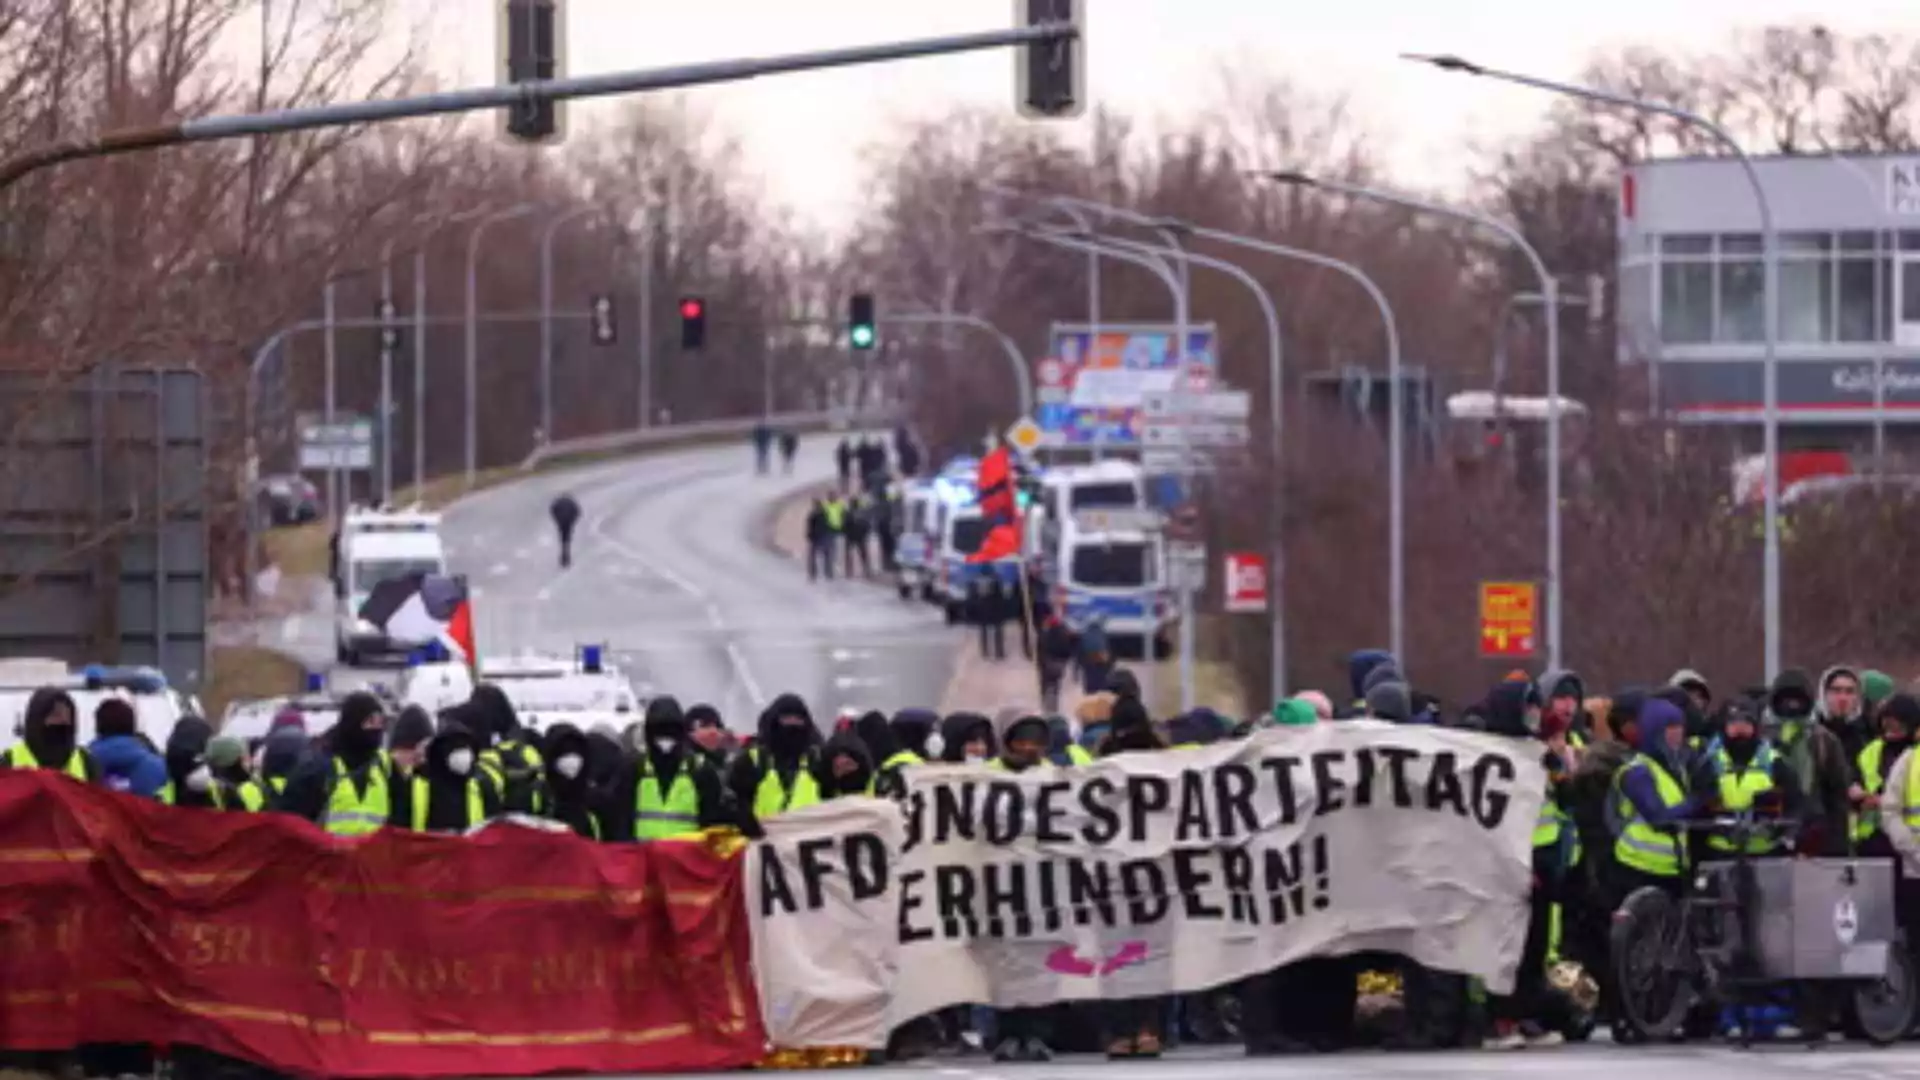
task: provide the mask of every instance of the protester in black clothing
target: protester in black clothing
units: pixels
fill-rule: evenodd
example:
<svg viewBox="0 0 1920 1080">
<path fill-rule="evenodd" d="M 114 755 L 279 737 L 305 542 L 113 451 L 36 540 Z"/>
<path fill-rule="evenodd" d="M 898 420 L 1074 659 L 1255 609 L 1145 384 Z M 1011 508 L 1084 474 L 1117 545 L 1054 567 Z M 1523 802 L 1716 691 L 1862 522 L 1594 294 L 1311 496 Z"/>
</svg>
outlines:
<svg viewBox="0 0 1920 1080">
<path fill-rule="evenodd" d="M 720 713 L 710 704 L 699 703 L 686 709 L 685 717 L 689 730 L 689 737 L 693 746 L 705 759 L 710 766 L 723 773 L 730 759 L 732 749 L 729 744 L 728 733 Z"/>
<path fill-rule="evenodd" d="M 588 770 L 589 741 L 586 735 L 572 723 L 557 723 L 543 733 L 541 749 L 544 766 L 543 788 L 540 800 L 542 817 L 567 825 L 577 836 L 599 840 L 602 834 Z"/>
<path fill-rule="evenodd" d="M 1022 657 L 1030 661 L 1034 659 L 1034 628 L 1037 624 L 1032 621 L 1028 580 L 1026 573 L 1016 573 L 1010 585 L 1003 584 L 1002 588 L 1005 619 L 1013 622 L 1018 628 Z"/>
<path fill-rule="evenodd" d="M 874 794 L 875 762 L 873 753 L 861 738 L 852 733 L 838 733 L 827 740 L 822 752 L 824 771 L 828 781 L 822 788 L 822 797 L 828 799 L 845 796 L 862 796 Z"/>
<path fill-rule="evenodd" d="M 771 452 L 775 436 L 774 432 L 765 421 L 755 425 L 752 436 L 756 462 L 756 472 L 761 475 L 767 475 Z"/>
<path fill-rule="evenodd" d="M 854 462 L 854 449 L 848 438 L 842 437 L 835 451 L 835 458 L 840 489 L 845 490 L 849 489 Z"/>
<path fill-rule="evenodd" d="M 631 754 L 621 741 L 618 731 L 606 724 L 596 724 L 587 733 L 587 773 L 590 785 L 597 795 L 604 794 L 621 783 Z"/>
<path fill-rule="evenodd" d="M 974 574 L 968 582 L 967 598 L 964 602 L 966 619 L 977 627 L 979 652 L 984 659 L 1005 659 L 1004 604 L 998 579 L 989 568 L 986 572 Z"/>
<path fill-rule="evenodd" d="M 781 433 L 779 440 L 784 472 L 789 475 L 792 473 L 794 460 L 798 449 L 799 441 L 797 433 L 789 431 Z"/>
<path fill-rule="evenodd" d="M 854 577 L 856 556 L 859 563 L 862 576 L 872 578 L 873 569 L 868 547 L 872 524 L 872 503 L 864 497 L 855 496 L 849 499 L 845 514 L 843 529 L 844 545 L 844 574 L 850 580 Z"/>
<path fill-rule="evenodd" d="M 896 429 L 894 435 L 895 457 L 899 472 L 904 476 L 913 476 L 918 474 L 920 465 L 920 452 L 909 431 L 904 426 Z"/>
<path fill-rule="evenodd" d="M 336 722 L 324 738 L 325 752 L 306 755 L 289 779 L 278 808 L 323 825 L 327 822 L 330 800 L 337 784 L 352 784 L 354 791 L 364 797 L 374 783 L 384 783 L 394 804 L 400 800 L 404 780 L 381 749 L 387 721 L 380 700 L 369 692 L 357 691 L 343 698 Z"/>
<path fill-rule="evenodd" d="M 559 564 L 563 569 L 571 565 L 571 546 L 575 530 L 581 515 L 581 509 L 577 501 L 569 494 L 563 493 L 552 502 L 550 512 L 558 533 L 560 551 Z"/>
<path fill-rule="evenodd" d="M 463 833 L 504 812 L 501 794 L 491 778 L 480 769 L 480 739 L 457 720 L 443 720 L 433 738 L 427 743 L 425 757 L 419 769 L 397 793 L 392 823 L 395 827 L 433 833 Z"/>
<path fill-rule="evenodd" d="M 1058 617 L 1049 616 L 1039 636 L 1039 673 L 1042 710 L 1050 714 L 1058 711 L 1061 685 L 1076 654 L 1078 642 L 1071 629 Z"/>
<path fill-rule="evenodd" d="M 164 756 L 169 781 L 160 794 L 161 801 L 175 806 L 212 809 L 224 807 L 224 793 L 206 760 L 206 751 L 212 736 L 212 726 L 200 717 L 186 716 L 177 721 L 169 736 Z"/>
<path fill-rule="evenodd" d="M 726 778 L 743 831 L 752 838 L 763 835 L 759 819 L 796 806 L 804 785 L 801 774 L 805 773 L 823 794 L 834 783 L 822 760 L 820 733 L 805 702 L 796 694 L 784 693 L 775 698 L 759 718 L 756 745 L 735 756 Z"/>
<path fill-rule="evenodd" d="M 43 686 L 29 696 L 23 717 L 19 744 L 0 755 L 0 768 L 38 768 L 69 774 L 73 756 L 78 754 L 88 782 L 98 783 L 102 774 L 90 753 L 77 744 L 77 711 L 73 700 L 65 691 Z"/>
</svg>

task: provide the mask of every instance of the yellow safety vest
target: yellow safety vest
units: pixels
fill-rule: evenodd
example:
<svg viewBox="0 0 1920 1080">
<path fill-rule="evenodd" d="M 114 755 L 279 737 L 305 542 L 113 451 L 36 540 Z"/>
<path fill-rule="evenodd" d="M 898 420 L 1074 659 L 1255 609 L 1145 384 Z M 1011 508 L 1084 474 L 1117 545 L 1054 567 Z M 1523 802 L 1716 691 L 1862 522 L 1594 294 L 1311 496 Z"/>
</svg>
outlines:
<svg viewBox="0 0 1920 1080">
<path fill-rule="evenodd" d="M 1550 794 L 1542 803 L 1532 835 L 1532 844 L 1534 848 L 1550 847 L 1558 845 L 1561 841 L 1567 820 L 1566 816 Z"/>
<path fill-rule="evenodd" d="M 424 777 L 416 776 L 411 779 L 411 802 L 410 813 L 412 830 L 418 832 L 428 832 L 427 823 L 431 793 L 431 782 Z M 484 801 L 482 795 L 481 780 L 477 777 L 470 777 L 465 781 L 467 818 L 464 828 L 470 828 L 483 822 L 486 818 Z"/>
<path fill-rule="evenodd" d="M 490 777 L 504 796 L 507 779 L 507 756 L 512 755 L 514 767 L 538 774 L 544 766 L 539 750 L 530 745 L 515 741 L 483 750 L 479 756 L 479 768 Z"/>
<path fill-rule="evenodd" d="M 1622 825 L 1614 850 L 1615 859 L 1620 864 L 1649 875 L 1668 877 L 1680 875 L 1685 861 L 1685 851 L 1678 838 L 1651 825 L 1641 818 L 1632 801 L 1621 791 L 1616 792 Z M 1686 798 L 1687 790 L 1659 764 L 1645 755 L 1638 755 L 1620 772 L 1621 780 L 1631 769 L 1646 768 L 1653 777 L 1658 795 L 1665 807 L 1679 806 Z"/>
<path fill-rule="evenodd" d="M 1879 795 L 1884 786 L 1880 774 L 1885 752 L 1885 743 L 1883 739 L 1875 739 L 1864 748 L 1855 760 L 1860 773 L 1863 788 L 1869 795 Z M 1875 809 L 1867 808 L 1854 811 L 1850 816 L 1852 837 L 1856 844 L 1867 840 L 1879 826 L 1879 812 Z"/>
<path fill-rule="evenodd" d="M 841 531 L 844 524 L 847 508 L 845 503 L 838 499 L 830 500 L 823 504 L 823 508 L 829 528 L 836 532 Z"/>
<path fill-rule="evenodd" d="M 283 794 L 287 782 L 287 778 L 283 776 L 267 777 L 265 783 L 276 795 Z"/>
<path fill-rule="evenodd" d="M 867 784 L 866 793 L 871 796 L 877 794 L 877 785 L 881 772 L 890 769 L 903 769 L 908 766 L 926 763 L 921 756 L 909 750 L 902 750 L 896 752 L 883 761 Z"/>
<path fill-rule="evenodd" d="M 367 765 L 367 783 L 364 796 L 357 790 L 345 765 L 337 758 L 333 758 L 334 780 L 321 822 L 322 828 L 333 835 L 345 837 L 360 837 L 373 834 L 386 825 L 393 808 L 389 780 L 392 767 L 391 759 L 385 751 L 379 751 Z"/>
<path fill-rule="evenodd" d="M 672 839 L 699 833 L 699 804 L 697 788 L 692 779 L 692 770 L 700 766 L 691 759 L 683 760 L 673 780 L 663 794 L 658 776 L 653 775 L 650 761 L 643 757 L 639 767 L 642 773 L 636 788 L 635 839 L 641 841 Z"/>
<path fill-rule="evenodd" d="M 1759 795 L 1775 789 L 1772 773 L 1773 754 L 1770 747 L 1762 745 L 1745 770 L 1737 770 L 1729 754 L 1723 749 L 1716 754 L 1714 761 L 1717 776 L 1720 801 L 1726 811 L 1737 813 L 1751 809 Z M 1747 850 L 1750 854 L 1765 854 L 1774 848 L 1771 838 L 1757 835 L 1749 838 Z M 1732 853 L 1738 849 L 1731 838 L 1715 834 L 1708 838 L 1708 847 L 1719 852 Z"/>
<path fill-rule="evenodd" d="M 7 756 L 10 766 L 19 769 L 44 769 L 31 749 L 25 742 L 21 741 L 10 747 Z M 69 755 L 66 765 L 60 772 L 83 783 L 88 780 L 87 760 L 86 751 L 77 747 Z"/>
<path fill-rule="evenodd" d="M 783 812 L 819 803 L 821 799 L 820 787 L 812 774 L 813 755 L 810 750 L 796 768 L 791 788 L 782 782 L 778 770 L 762 758 L 759 749 L 750 750 L 755 765 L 763 769 L 763 776 L 756 791 L 754 801 L 754 815 L 760 819 L 772 818 Z"/>
<path fill-rule="evenodd" d="M 1905 780 L 1903 802 L 1901 809 L 1902 817 L 1910 829 L 1920 831 L 1920 754 L 1908 749 L 1909 766 Z"/>
<path fill-rule="evenodd" d="M 251 812 L 261 810 L 266 798 L 253 780 L 232 788 L 239 800 L 241 809 Z M 227 786 L 216 782 L 208 793 L 215 809 L 228 810 L 233 808 L 228 803 Z M 177 805 L 177 790 L 174 784 L 170 781 L 156 793 L 157 800 L 166 805 Z"/>
</svg>

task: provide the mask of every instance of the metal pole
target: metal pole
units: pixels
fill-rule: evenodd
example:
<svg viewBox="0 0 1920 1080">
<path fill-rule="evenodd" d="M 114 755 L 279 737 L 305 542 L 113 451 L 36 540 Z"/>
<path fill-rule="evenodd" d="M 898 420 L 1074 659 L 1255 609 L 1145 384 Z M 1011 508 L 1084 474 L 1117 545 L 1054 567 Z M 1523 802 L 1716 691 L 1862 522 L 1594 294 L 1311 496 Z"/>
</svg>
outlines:
<svg viewBox="0 0 1920 1080">
<path fill-rule="evenodd" d="M 470 488 L 476 479 L 478 456 L 477 410 L 478 334 L 478 302 L 477 265 L 480 243 L 487 228 L 492 224 L 525 216 L 538 208 L 531 204 L 520 204 L 481 219 L 469 234 L 466 269 L 465 434 L 465 480 Z"/>
<path fill-rule="evenodd" d="M 595 211 L 595 207 L 580 207 L 557 218 L 547 226 L 541 238 L 540 255 L 540 292 L 542 315 L 540 330 L 541 339 L 540 348 L 540 411 L 542 436 L 549 441 L 556 439 L 552 408 L 553 331 L 551 314 L 553 298 L 553 250 L 555 238 L 562 227 Z"/>
<path fill-rule="evenodd" d="M 1188 338 L 1190 326 L 1186 295 L 1177 273 L 1164 260 L 1135 252 L 1108 247 L 1102 249 L 1104 253 L 1148 268 L 1166 284 L 1175 301 L 1175 327 L 1182 343 Z M 1181 688 L 1180 708 L 1184 712 L 1193 709 L 1194 699 L 1191 617 L 1183 619 L 1181 634 L 1180 676 Z M 1017 234 L 1082 252 L 1100 242 L 1092 237 L 1082 238 L 1041 230 L 1019 230 Z M 1181 443 L 1182 471 L 1189 477 L 1193 476 L 1192 446 L 1183 433 Z M 1176 380 L 1175 400 L 1185 406 L 1184 377 Z M 1183 613 L 1190 612 L 1190 595 L 1183 599 Z M 1184 360 L 1184 344 L 1176 348 L 1175 356 Z"/>
<path fill-rule="evenodd" d="M 324 285 L 323 294 L 323 307 L 326 330 L 324 345 L 324 419 L 329 428 L 334 424 L 337 398 L 336 373 L 336 278 L 330 273 Z M 338 469 L 330 461 L 327 471 L 328 513 L 336 518 L 342 513 L 342 503 Z"/>
<path fill-rule="evenodd" d="M 416 492 L 425 482 L 425 413 L 427 350 L 426 334 L 427 288 L 427 264 L 424 237 L 421 248 L 414 253 L 414 272 L 413 351 L 414 355 L 412 421 L 413 465 L 411 483 Z"/>
<path fill-rule="evenodd" d="M 1291 172 L 1265 174 L 1271 179 L 1345 195 L 1389 203 L 1478 225 L 1500 234 L 1527 257 L 1534 270 L 1548 308 L 1546 450 L 1548 458 L 1546 473 L 1546 647 L 1548 668 L 1558 669 L 1563 666 L 1562 617 L 1562 481 L 1560 368 L 1557 285 L 1539 253 L 1515 227 L 1497 219 L 1436 202 L 1343 181 L 1321 179 Z M 1397 436 L 1404 420 L 1400 376 L 1397 370 L 1390 376 L 1394 381 L 1393 391 L 1394 431 Z M 1404 504 L 1399 497 L 1393 499 L 1395 518 L 1403 531 Z M 1390 449 L 1396 476 L 1404 469 L 1401 451 Z"/>
<path fill-rule="evenodd" d="M 1602 90 L 1481 66 L 1457 57 L 1409 54 L 1403 57 L 1438 67 L 1674 119 L 1706 132 L 1738 160 L 1752 190 L 1758 209 L 1763 243 L 1764 289 L 1763 420 L 1764 498 L 1763 599 L 1765 679 L 1770 682 L 1779 673 L 1782 661 L 1779 508 L 1778 294 L 1778 239 L 1770 201 L 1752 158 L 1725 128 L 1704 116 L 1675 106 L 1642 100 Z M 1550 403 L 1549 418 L 1557 414 L 1557 403 Z"/>
<path fill-rule="evenodd" d="M 1284 348 L 1280 323 L 1271 296 L 1247 270 L 1237 264 L 1177 248 L 1165 249 L 1113 237 L 1102 237 L 1104 244 L 1160 254 L 1178 253 L 1185 263 L 1195 263 L 1229 275 L 1247 288 L 1262 311 L 1267 330 L 1269 354 L 1270 467 L 1274 478 L 1269 525 L 1271 634 L 1272 697 L 1277 701 L 1287 695 L 1287 668 L 1284 627 L 1284 551 L 1282 531 L 1284 482 L 1280 474 L 1282 443 Z"/>
<path fill-rule="evenodd" d="M 381 339 L 379 345 L 381 390 L 380 399 L 379 437 L 380 445 L 380 490 L 382 503 L 390 503 L 393 495 L 392 478 L 393 354 L 386 341 L 386 336 L 393 323 L 389 315 L 394 311 L 392 270 L 391 261 L 393 238 L 389 237 L 383 244 L 381 254 Z"/>
<path fill-rule="evenodd" d="M 639 313 L 638 356 L 639 378 L 638 401 L 638 426 L 643 429 L 652 425 L 651 397 L 652 389 L 652 278 L 653 246 L 651 229 L 643 223 L 639 273 L 638 278 L 639 288 L 638 307 Z"/>
<path fill-rule="evenodd" d="M 953 325 L 971 327 L 992 335 L 998 342 L 1007 356 L 1016 382 L 1019 416 L 1031 416 L 1033 412 L 1033 379 L 1029 360 L 1010 337 L 993 323 L 979 316 L 956 312 L 912 312 L 882 316 L 882 321 L 904 325 Z"/>
</svg>

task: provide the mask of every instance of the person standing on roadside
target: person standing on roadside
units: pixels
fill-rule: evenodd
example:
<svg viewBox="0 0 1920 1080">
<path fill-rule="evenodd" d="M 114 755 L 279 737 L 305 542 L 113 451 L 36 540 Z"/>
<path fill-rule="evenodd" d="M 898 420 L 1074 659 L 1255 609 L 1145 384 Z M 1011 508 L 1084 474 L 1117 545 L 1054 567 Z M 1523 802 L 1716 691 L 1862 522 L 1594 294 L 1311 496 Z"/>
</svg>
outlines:
<svg viewBox="0 0 1920 1080">
<path fill-rule="evenodd" d="M 757 474 L 763 476 L 768 473 L 772 448 L 775 436 L 770 426 L 763 420 L 754 427 L 752 438 L 755 454 Z"/>
<path fill-rule="evenodd" d="M 834 532 L 831 517 L 828 510 L 828 495 L 815 498 L 808 514 L 805 527 L 808 552 L 807 563 L 808 581 L 815 581 L 822 575 L 831 582 L 834 575 L 833 544 Z"/>
<path fill-rule="evenodd" d="M 569 567 L 571 562 L 571 546 L 575 530 L 581 515 L 581 508 L 575 499 L 569 494 L 563 493 L 552 502 L 550 512 L 558 533 L 560 553 L 559 564 L 562 569 Z"/>
<path fill-rule="evenodd" d="M 868 499 L 857 494 L 849 497 L 843 520 L 844 526 L 844 575 L 850 580 L 854 578 L 856 555 L 859 563 L 862 576 L 868 578 L 873 577 L 873 568 L 868 546 L 872 524 L 872 507 Z"/>
<path fill-rule="evenodd" d="M 849 486 L 851 481 L 854 462 L 854 448 L 847 437 L 843 437 L 836 448 L 835 457 L 840 488 L 845 491 Z"/>
<path fill-rule="evenodd" d="M 791 475 L 799 443 L 798 434 L 789 430 L 779 435 L 780 449 L 783 461 L 784 474 Z"/>
<path fill-rule="evenodd" d="M 1050 615 L 1039 636 L 1039 674 L 1042 711 L 1051 714 L 1058 712 L 1061 685 L 1076 655 L 1078 644 L 1073 632 L 1059 617 Z"/>
</svg>

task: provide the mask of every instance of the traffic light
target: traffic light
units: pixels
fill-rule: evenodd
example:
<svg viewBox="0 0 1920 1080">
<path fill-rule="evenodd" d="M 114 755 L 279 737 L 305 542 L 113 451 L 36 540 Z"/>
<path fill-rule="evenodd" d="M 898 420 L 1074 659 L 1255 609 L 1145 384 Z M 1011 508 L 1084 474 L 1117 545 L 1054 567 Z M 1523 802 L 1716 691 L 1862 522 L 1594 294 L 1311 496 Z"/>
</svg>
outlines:
<svg viewBox="0 0 1920 1080">
<path fill-rule="evenodd" d="M 563 78 L 564 25 L 561 0 L 498 0 L 500 17 L 497 34 L 502 76 L 506 85 Z M 524 142 L 541 143 L 556 141 L 563 135 L 562 103 L 551 100 L 517 103 L 505 109 L 505 130 L 510 137 Z"/>
<path fill-rule="evenodd" d="M 1085 109 L 1085 0 L 1017 0 L 1016 11 L 1025 27 L 1071 23 L 1080 32 L 1076 37 L 1029 43 L 1015 50 L 1017 107 L 1022 115 L 1031 118 L 1069 118 L 1079 116 Z"/>
<path fill-rule="evenodd" d="M 871 294 L 860 293 L 852 296 L 849 305 L 849 320 L 848 341 L 855 350 L 869 350 L 873 348 L 877 339 L 874 300 Z"/>
<path fill-rule="evenodd" d="M 703 348 L 706 331 L 706 311 L 704 300 L 698 297 L 682 297 L 679 304 L 679 310 L 681 321 L 681 347 L 687 350 L 697 350 Z"/>
<path fill-rule="evenodd" d="M 617 344 L 618 338 L 617 321 L 612 297 L 607 294 L 595 294 L 590 298 L 589 314 L 591 343 L 597 346 L 609 346 Z"/>
</svg>

